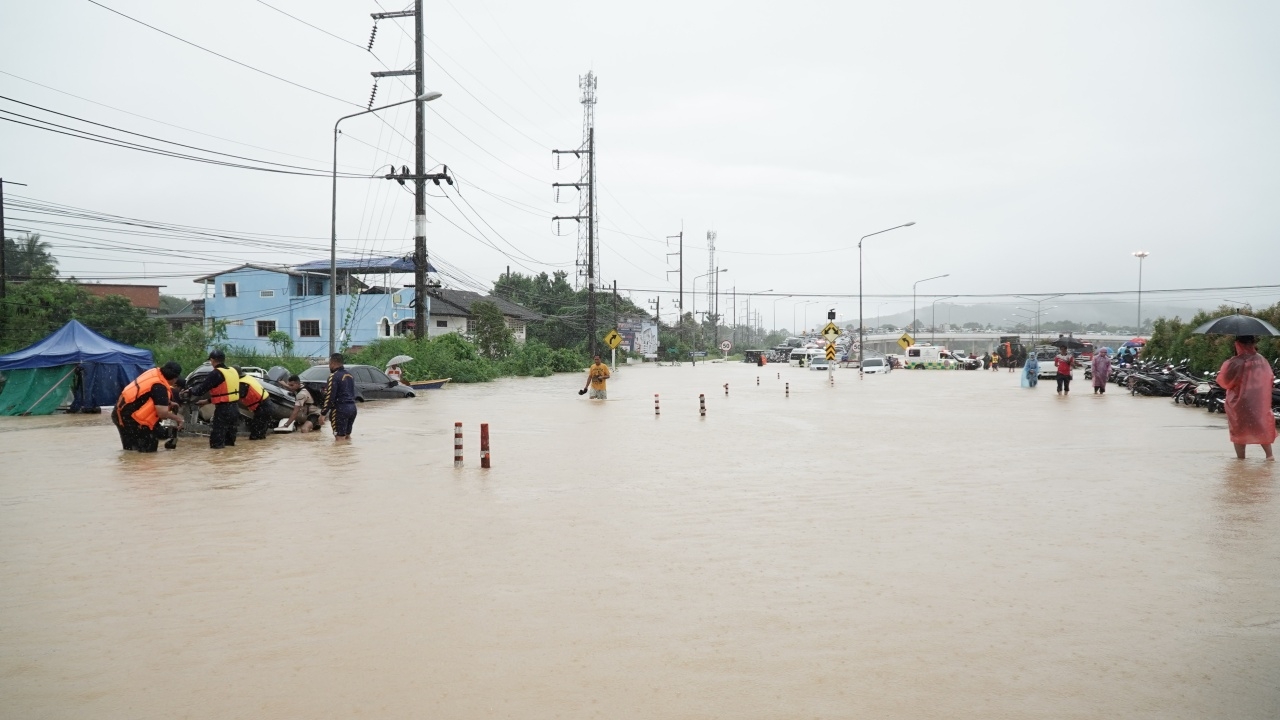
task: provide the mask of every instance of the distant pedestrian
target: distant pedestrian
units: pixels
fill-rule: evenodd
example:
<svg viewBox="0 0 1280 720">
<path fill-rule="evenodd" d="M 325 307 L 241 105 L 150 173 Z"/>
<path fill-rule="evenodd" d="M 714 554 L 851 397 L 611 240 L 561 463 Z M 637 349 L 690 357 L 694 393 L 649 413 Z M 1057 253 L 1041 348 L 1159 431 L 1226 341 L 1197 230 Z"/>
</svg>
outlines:
<svg viewBox="0 0 1280 720">
<path fill-rule="evenodd" d="M 589 399 L 607 400 L 606 382 L 611 376 L 608 366 L 602 363 L 600 356 L 597 355 L 589 369 L 587 383 L 590 389 Z"/>
<path fill-rule="evenodd" d="M 1091 361 L 1092 382 L 1095 394 L 1105 394 L 1106 386 L 1109 379 L 1111 368 L 1111 362 L 1108 352 L 1105 348 L 1101 348 L 1094 355 Z"/>
<path fill-rule="evenodd" d="M 1059 353 L 1054 359 L 1056 371 L 1057 390 L 1058 394 L 1069 394 L 1070 384 L 1072 377 L 1072 371 L 1074 363 L 1074 357 L 1065 346 L 1060 349 Z"/>
<path fill-rule="evenodd" d="M 403 373 L 402 368 L 397 364 L 392 364 L 387 367 L 385 373 L 389 379 L 393 380 L 397 383 L 403 384 L 403 379 L 402 381 Z"/>
<path fill-rule="evenodd" d="M 1261 444 L 1266 460 L 1274 460 L 1272 445 L 1278 435 L 1271 407 L 1274 373 L 1264 358 L 1257 354 L 1255 336 L 1238 336 L 1234 342 L 1236 355 L 1224 362 L 1215 381 L 1226 390 L 1225 409 L 1228 421 L 1229 435 L 1239 459 L 1244 459 L 1247 444 Z"/>
<path fill-rule="evenodd" d="M 344 359 L 341 353 L 333 353 L 329 359 L 329 368 L 331 372 L 327 383 L 323 409 L 329 419 L 336 441 L 350 440 L 357 414 L 355 381 L 353 375 L 344 368 Z"/>
<path fill-rule="evenodd" d="M 992 358 L 990 352 L 984 352 L 982 359 L 982 367 L 985 371 L 990 368 Z"/>
</svg>

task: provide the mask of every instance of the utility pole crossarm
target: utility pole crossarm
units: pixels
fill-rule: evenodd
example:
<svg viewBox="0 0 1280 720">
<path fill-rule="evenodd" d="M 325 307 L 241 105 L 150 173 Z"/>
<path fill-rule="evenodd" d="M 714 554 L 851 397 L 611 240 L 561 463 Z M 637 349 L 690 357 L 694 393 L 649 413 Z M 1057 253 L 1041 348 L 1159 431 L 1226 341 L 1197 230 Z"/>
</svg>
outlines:
<svg viewBox="0 0 1280 720">
<path fill-rule="evenodd" d="M 389 71 L 375 71 L 370 73 L 372 77 L 379 78 L 385 77 L 400 76 L 416 75 L 417 71 L 415 70 L 393 70 Z"/>
<path fill-rule="evenodd" d="M 415 17 L 415 11 L 409 10 L 397 11 L 390 12 L 372 13 L 371 16 L 374 20 L 399 18 L 404 17 Z"/>
</svg>

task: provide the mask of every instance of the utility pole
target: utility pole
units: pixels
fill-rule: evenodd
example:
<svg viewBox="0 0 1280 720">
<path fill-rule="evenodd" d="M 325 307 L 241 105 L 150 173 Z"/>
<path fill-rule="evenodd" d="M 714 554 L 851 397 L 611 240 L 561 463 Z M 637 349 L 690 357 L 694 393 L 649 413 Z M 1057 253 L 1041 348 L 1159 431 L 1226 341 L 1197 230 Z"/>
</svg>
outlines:
<svg viewBox="0 0 1280 720">
<path fill-rule="evenodd" d="M 588 292 L 587 327 L 589 354 L 596 355 L 597 341 L 596 333 L 597 309 L 595 291 L 600 279 L 598 260 L 596 213 L 594 131 L 594 107 L 597 101 L 596 96 L 597 81 L 594 73 L 590 72 L 584 76 L 580 76 L 581 103 L 584 107 L 584 144 L 576 150 L 552 150 L 554 155 L 573 154 L 583 162 L 580 180 L 576 183 L 553 183 L 553 187 L 577 187 L 581 197 L 579 213 L 574 216 L 555 216 L 552 220 L 571 219 L 579 222 L 579 236 L 577 286 L 581 289 L 583 278 Z M 582 196 L 582 191 L 585 186 L 587 195 Z"/>
<path fill-rule="evenodd" d="M 427 336 L 428 311 L 427 278 L 428 261 L 426 247 L 425 181 L 431 178 L 426 175 L 425 150 L 425 101 L 420 99 L 415 102 L 415 166 L 413 176 L 403 171 L 399 176 L 387 175 L 402 182 L 410 177 L 414 180 L 415 210 L 414 260 L 415 292 L 415 338 L 421 339 Z M 386 19 L 414 17 L 415 61 L 413 70 L 379 71 L 370 73 L 375 79 L 374 94 L 377 79 L 381 77 L 415 75 L 415 97 L 421 98 L 426 92 L 424 67 L 425 35 L 424 31 L 423 0 L 415 0 L 413 11 L 372 13 L 371 17 L 376 21 Z M 370 37 L 370 50 L 374 40 Z M 374 100 L 371 94 L 370 107 Z"/>
<path fill-rule="evenodd" d="M 678 272 L 678 282 L 679 286 L 677 307 L 680 313 L 683 314 L 683 228 L 676 236 L 667 236 L 667 240 L 674 238 L 678 238 L 679 244 L 679 249 L 677 253 L 667 253 L 667 257 L 674 255 L 678 256 L 678 271 L 667 271 L 668 278 L 670 273 L 674 272 Z"/>
</svg>

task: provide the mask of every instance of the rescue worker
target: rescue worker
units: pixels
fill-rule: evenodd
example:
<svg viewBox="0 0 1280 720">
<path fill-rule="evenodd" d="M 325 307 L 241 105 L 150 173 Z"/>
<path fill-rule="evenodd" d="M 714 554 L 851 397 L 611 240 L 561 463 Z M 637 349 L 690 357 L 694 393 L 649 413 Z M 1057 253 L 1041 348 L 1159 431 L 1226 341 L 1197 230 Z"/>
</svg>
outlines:
<svg viewBox="0 0 1280 720">
<path fill-rule="evenodd" d="M 146 371 L 123 389 L 112 412 L 112 420 L 119 432 L 123 449 L 141 452 L 157 452 L 161 434 L 167 435 L 167 430 L 159 426 L 162 420 L 172 420 L 177 428 L 182 429 L 183 419 L 172 411 L 170 384 L 181 375 L 181 365 L 171 360 L 163 366 Z"/>
<path fill-rule="evenodd" d="M 333 353 L 328 361 L 331 374 L 328 380 L 322 409 L 329 419 L 336 440 L 350 440 L 357 412 L 356 399 L 356 390 L 354 376 L 344 368 L 344 359 L 341 353 Z"/>
<path fill-rule="evenodd" d="M 218 449 L 228 446 L 234 446 L 240 418 L 238 404 L 240 393 L 240 375 L 233 369 L 225 366 L 225 352 L 217 347 L 209 353 L 209 360 L 213 370 L 185 392 L 185 397 L 198 397 L 208 394 L 208 401 L 215 405 L 209 444 L 210 449 Z"/>
<path fill-rule="evenodd" d="M 272 401 L 262 384 L 257 378 L 243 374 L 239 368 L 233 368 L 240 376 L 240 405 L 254 414 L 252 419 L 248 422 L 249 440 L 258 440 L 265 439 L 270 428 L 274 414 Z"/>
</svg>

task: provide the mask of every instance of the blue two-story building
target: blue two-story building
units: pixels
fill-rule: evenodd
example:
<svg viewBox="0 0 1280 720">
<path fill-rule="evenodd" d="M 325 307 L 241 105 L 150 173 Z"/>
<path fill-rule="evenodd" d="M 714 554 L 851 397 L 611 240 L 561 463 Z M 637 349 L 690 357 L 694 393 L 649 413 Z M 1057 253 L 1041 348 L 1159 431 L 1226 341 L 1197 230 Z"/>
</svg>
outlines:
<svg viewBox="0 0 1280 720">
<path fill-rule="evenodd" d="M 219 320 L 225 327 L 228 345 L 268 353 L 274 352 L 269 338 L 274 331 L 285 332 L 293 342 L 293 354 L 306 357 L 322 357 L 328 354 L 330 264 L 327 259 L 295 266 L 247 264 L 195 279 L 205 286 L 204 317 L 207 327 Z M 412 258 L 391 258 L 339 260 L 337 264 L 336 312 L 337 342 L 338 347 L 364 346 L 378 339 L 409 335 L 414 333 L 415 289 L 392 282 L 414 272 Z M 428 335 L 432 337 L 451 332 L 469 336 L 473 329 L 470 305 L 484 299 L 498 305 L 517 341 L 524 342 L 527 322 L 543 319 L 536 313 L 508 301 L 467 292 L 436 287 L 425 297 Z"/>
</svg>

